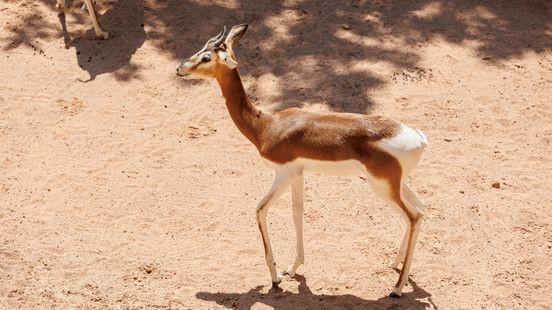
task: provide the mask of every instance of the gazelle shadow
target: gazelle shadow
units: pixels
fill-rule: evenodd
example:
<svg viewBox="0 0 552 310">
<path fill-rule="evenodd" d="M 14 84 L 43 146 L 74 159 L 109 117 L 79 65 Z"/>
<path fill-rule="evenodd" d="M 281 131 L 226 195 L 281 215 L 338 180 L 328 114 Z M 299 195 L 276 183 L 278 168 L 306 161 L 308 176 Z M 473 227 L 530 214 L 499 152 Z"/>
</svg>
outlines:
<svg viewBox="0 0 552 310">
<path fill-rule="evenodd" d="M 256 303 L 260 303 L 278 309 L 386 309 L 393 308 L 424 309 L 429 307 L 438 308 L 431 299 L 431 294 L 417 286 L 415 282 L 410 280 L 409 283 L 413 286 L 413 291 L 409 293 L 404 293 L 400 299 L 395 299 L 388 297 L 383 297 L 376 300 L 368 300 L 350 294 L 336 295 L 318 295 L 313 293 L 307 284 L 305 276 L 297 275 L 293 277 L 298 283 L 298 293 L 294 293 L 277 289 L 271 289 L 266 293 L 261 293 L 262 286 L 258 286 L 244 293 L 220 293 L 200 292 L 196 293 L 196 298 L 207 301 L 212 301 L 224 307 L 239 309 L 249 309 Z M 427 298 L 427 301 L 421 300 Z"/>
<path fill-rule="evenodd" d="M 110 32 L 110 36 L 108 40 L 97 39 L 94 33 L 90 19 L 80 19 L 89 28 L 84 35 L 71 35 L 67 28 L 66 17 L 64 13 L 58 14 L 66 49 L 74 47 L 79 67 L 88 73 L 90 77 L 86 82 L 94 80 L 99 75 L 106 73 L 113 73 L 118 80 L 126 81 L 137 75 L 140 68 L 137 64 L 131 62 L 132 57 L 145 41 L 146 35 L 144 28 L 145 12 L 138 1 L 118 1 L 104 14 L 98 16 L 103 28 Z"/>
</svg>

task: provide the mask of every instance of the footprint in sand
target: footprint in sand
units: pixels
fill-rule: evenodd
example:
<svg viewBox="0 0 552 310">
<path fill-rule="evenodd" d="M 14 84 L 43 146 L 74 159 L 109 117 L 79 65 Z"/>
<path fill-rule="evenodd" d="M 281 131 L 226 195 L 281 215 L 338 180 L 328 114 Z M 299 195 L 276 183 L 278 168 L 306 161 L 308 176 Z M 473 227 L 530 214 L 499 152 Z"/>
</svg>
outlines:
<svg viewBox="0 0 552 310">
<path fill-rule="evenodd" d="M 427 69 L 416 67 L 415 68 L 407 69 L 396 72 L 393 73 L 392 80 L 396 83 L 402 82 L 403 84 L 410 83 L 415 83 L 424 81 L 429 82 L 433 80 L 433 74 L 432 69 Z"/>
<path fill-rule="evenodd" d="M 212 126 L 213 121 L 210 118 L 206 117 L 202 117 L 195 124 L 187 126 L 186 130 L 188 138 L 192 140 L 210 136 L 216 133 L 217 129 Z"/>
<path fill-rule="evenodd" d="M 73 116 L 77 115 L 83 111 L 86 105 L 84 101 L 78 98 L 74 97 L 72 99 L 68 101 L 60 98 L 55 101 L 54 105 L 56 109 L 57 110 L 66 115 Z"/>
</svg>

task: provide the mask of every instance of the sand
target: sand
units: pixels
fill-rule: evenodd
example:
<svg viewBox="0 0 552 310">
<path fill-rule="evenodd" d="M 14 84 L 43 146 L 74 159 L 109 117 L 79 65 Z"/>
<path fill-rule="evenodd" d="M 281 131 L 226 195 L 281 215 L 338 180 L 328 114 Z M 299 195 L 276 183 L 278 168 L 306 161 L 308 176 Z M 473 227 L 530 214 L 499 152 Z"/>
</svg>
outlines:
<svg viewBox="0 0 552 310">
<path fill-rule="evenodd" d="M 69 2 L 66 18 L 58 17 L 54 1 L 8 0 L 0 2 L 0 309 L 74 308 L 171 309 L 382 309 L 386 308 L 473 309 L 549 309 L 552 305 L 552 211 L 552 6 L 549 1 L 352 1 L 184 1 L 97 1 L 101 24 L 112 35 L 107 41 L 95 39 L 90 20 L 78 1 Z M 305 176 L 305 262 L 296 278 L 285 278 L 279 290 L 272 290 L 255 219 L 255 206 L 270 185 L 274 172 L 264 166 L 255 148 L 238 132 L 228 115 L 218 85 L 213 81 L 185 81 L 174 76 L 178 62 L 194 53 L 221 28 L 246 21 L 251 25 L 236 50 L 245 87 L 253 101 L 266 112 L 295 106 L 314 111 L 341 111 L 387 115 L 425 132 L 431 143 L 409 181 L 428 206 L 414 257 L 410 281 L 401 300 L 387 297 L 399 274 L 389 267 L 405 229 L 399 215 L 373 194 L 365 180 L 359 177 Z M 269 229 L 279 271 L 294 261 L 295 241 L 289 190 L 269 211 Z"/>
</svg>

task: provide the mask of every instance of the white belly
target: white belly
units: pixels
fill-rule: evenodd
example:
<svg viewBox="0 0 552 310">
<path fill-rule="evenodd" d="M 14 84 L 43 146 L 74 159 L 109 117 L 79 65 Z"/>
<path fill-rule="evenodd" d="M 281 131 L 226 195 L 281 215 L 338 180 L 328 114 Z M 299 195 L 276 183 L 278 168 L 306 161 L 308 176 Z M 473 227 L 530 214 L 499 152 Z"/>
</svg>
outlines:
<svg viewBox="0 0 552 310">
<path fill-rule="evenodd" d="M 302 158 L 283 164 L 275 163 L 265 159 L 265 164 L 270 167 L 277 170 L 282 169 L 289 169 L 297 171 L 320 173 L 337 176 L 348 175 L 366 175 L 367 171 L 364 165 L 360 162 L 356 160 L 332 161 L 323 161 L 308 159 L 302 159 Z"/>
</svg>

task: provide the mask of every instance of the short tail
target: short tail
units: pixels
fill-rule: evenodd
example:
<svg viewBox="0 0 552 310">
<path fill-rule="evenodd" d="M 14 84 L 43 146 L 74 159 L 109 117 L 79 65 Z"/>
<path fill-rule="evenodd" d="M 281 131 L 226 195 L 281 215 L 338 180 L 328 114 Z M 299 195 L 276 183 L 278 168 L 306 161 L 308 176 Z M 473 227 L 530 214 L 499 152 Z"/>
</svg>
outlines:
<svg viewBox="0 0 552 310">
<path fill-rule="evenodd" d="M 419 129 L 415 129 L 415 130 L 420 137 L 421 138 L 420 143 L 421 141 L 422 145 L 424 148 L 428 146 L 428 140 L 426 135 Z"/>
</svg>

